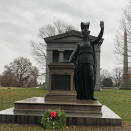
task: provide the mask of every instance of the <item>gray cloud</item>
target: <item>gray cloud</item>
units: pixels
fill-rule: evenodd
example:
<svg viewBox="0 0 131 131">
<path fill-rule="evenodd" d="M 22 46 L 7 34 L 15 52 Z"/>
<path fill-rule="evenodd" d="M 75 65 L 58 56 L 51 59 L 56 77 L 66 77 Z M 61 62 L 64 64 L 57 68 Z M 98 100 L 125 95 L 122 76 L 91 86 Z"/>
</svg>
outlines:
<svg viewBox="0 0 131 131">
<path fill-rule="evenodd" d="M 121 19 L 122 8 L 124 8 L 127 3 L 123 0 L 118 0 L 114 1 L 114 0 L 107 1 L 101 0 L 102 1 L 90 0 L 0 0 L 0 17 L 1 15 L 0 24 L 0 50 L 1 48 L 0 55 L 0 74 L 3 70 L 4 65 L 12 61 L 15 57 L 22 56 L 30 58 L 35 65 L 35 62 L 32 57 L 31 53 L 31 49 L 29 41 L 32 40 L 38 40 L 38 29 L 45 24 L 52 23 L 57 20 L 61 20 L 65 22 L 74 25 L 78 29 L 80 29 L 79 25 L 81 21 L 91 21 L 91 35 L 97 35 L 100 29 L 99 24 L 100 19 L 105 21 L 105 27 L 104 42 L 102 46 L 101 53 L 101 64 L 103 68 L 110 69 L 114 67 L 115 63 L 112 52 L 114 47 L 114 43 L 113 38 L 117 29 L 118 29 L 119 23 L 120 17 Z"/>
</svg>

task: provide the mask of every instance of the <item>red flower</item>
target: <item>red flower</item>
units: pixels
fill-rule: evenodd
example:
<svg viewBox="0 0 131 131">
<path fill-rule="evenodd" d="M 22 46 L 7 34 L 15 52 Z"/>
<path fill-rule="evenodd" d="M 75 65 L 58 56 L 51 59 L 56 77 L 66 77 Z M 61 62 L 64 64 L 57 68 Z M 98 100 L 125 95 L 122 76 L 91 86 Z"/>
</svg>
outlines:
<svg viewBox="0 0 131 131">
<path fill-rule="evenodd" d="M 56 117 L 56 112 L 51 112 L 50 116 L 51 114 L 50 120 L 51 118 L 51 120 Z"/>
</svg>

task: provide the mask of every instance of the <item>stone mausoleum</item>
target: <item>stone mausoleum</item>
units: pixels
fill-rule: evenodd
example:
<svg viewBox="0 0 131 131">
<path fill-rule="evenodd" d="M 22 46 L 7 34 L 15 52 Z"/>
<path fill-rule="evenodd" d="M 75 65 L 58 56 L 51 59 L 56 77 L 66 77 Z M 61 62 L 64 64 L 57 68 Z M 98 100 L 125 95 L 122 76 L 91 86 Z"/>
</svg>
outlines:
<svg viewBox="0 0 131 131">
<path fill-rule="evenodd" d="M 73 30 L 62 34 L 61 34 L 49 37 L 47 37 L 46 36 L 45 41 L 47 44 L 47 60 L 46 64 L 47 62 L 46 69 L 46 84 L 48 87 L 48 64 L 52 63 L 63 62 L 68 62 L 70 56 L 72 52 L 76 46 L 79 41 L 81 41 L 82 37 L 81 33 L 82 32 Z M 100 84 L 100 48 L 103 41 L 103 39 L 95 46 L 96 56 L 96 61 L 97 65 L 96 74 L 96 85 L 95 89 L 98 90 L 100 90 L 101 89 Z M 97 37 L 89 35 L 91 40 L 96 39 L 96 38 Z"/>
</svg>

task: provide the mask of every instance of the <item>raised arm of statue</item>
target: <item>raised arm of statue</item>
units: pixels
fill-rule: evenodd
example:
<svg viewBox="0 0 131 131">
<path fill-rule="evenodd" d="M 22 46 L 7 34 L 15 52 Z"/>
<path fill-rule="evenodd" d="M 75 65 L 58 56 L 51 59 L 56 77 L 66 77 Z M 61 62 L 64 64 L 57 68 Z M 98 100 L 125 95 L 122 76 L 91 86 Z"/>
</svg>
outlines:
<svg viewBox="0 0 131 131">
<path fill-rule="evenodd" d="M 101 39 L 103 35 L 104 31 L 104 21 L 100 21 L 100 24 L 101 30 L 97 38 L 93 41 L 91 42 L 94 44 L 98 44 L 98 43 Z"/>
<path fill-rule="evenodd" d="M 76 59 L 76 57 L 78 50 L 78 46 L 80 45 L 77 45 L 77 46 L 73 52 L 72 53 L 69 59 L 69 62 L 71 62 L 75 63 Z"/>
</svg>

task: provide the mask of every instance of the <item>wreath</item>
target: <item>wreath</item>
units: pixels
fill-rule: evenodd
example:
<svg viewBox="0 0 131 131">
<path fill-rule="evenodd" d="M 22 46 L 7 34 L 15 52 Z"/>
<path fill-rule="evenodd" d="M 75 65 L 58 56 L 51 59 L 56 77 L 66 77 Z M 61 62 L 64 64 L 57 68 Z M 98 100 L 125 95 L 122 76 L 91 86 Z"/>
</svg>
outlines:
<svg viewBox="0 0 131 131">
<path fill-rule="evenodd" d="M 43 115 L 41 120 L 41 124 L 43 127 L 48 129 L 49 128 L 53 128 L 57 129 L 64 128 L 66 125 L 66 116 L 64 112 L 59 110 L 54 111 L 50 109 L 49 109 L 45 111 Z"/>
</svg>

